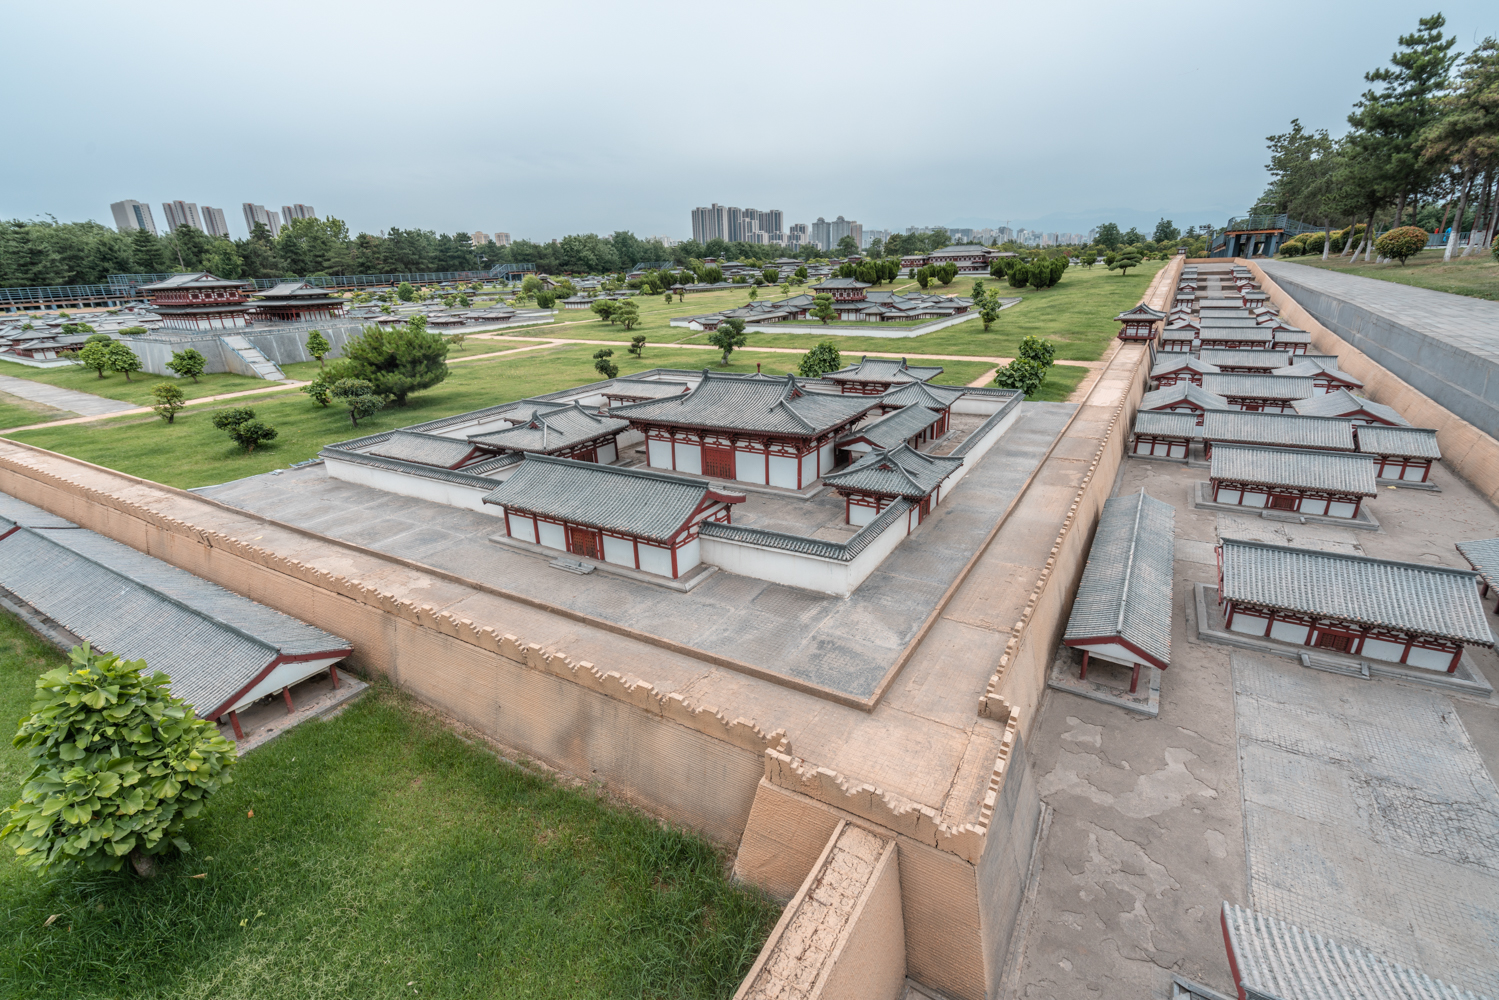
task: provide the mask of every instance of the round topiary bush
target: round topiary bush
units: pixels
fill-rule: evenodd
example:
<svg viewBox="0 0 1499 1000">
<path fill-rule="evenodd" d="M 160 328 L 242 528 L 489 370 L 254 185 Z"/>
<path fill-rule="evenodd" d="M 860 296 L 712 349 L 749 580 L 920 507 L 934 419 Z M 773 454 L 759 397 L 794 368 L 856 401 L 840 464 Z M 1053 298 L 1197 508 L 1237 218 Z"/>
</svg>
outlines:
<svg viewBox="0 0 1499 1000">
<path fill-rule="evenodd" d="M 1405 226 L 1393 230 L 1375 239 L 1375 250 L 1384 257 L 1397 260 L 1403 265 L 1407 259 L 1415 255 L 1426 247 L 1429 235 L 1424 229 L 1414 226 Z"/>
<path fill-rule="evenodd" d="M 44 872 L 56 865 L 75 865 L 91 870 L 119 870 L 128 856 L 139 875 L 153 873 L 154 856 L 171 849 L 190 850 L 182 831 L 187 820 L 199 814 L 208 796 L 233 780 L 227 770 L 235 760 L 235 748 L 210 721 L 196 717 L 193 708 L 169 693 L 169 677 L 160 671 L 146 678 L 144 660 L 125 662 L 112 654 L 95 652 L 86 645 L 71 650 L 72 666 L 43 673 L 36 681 L 36 697 L 13 742 L 34 762 L 17 801 L 1 813 L 0 837 L 24 863 Z"/>
<path fill-rule="evenodd" d="M 1278 251 L 1279 255 L 1287 257 L 1296 257 L 1302 255 L 1304 251 L 1304 246 L 1298 242 L 1293 240 L 1282 244 Z"/>
</svg>

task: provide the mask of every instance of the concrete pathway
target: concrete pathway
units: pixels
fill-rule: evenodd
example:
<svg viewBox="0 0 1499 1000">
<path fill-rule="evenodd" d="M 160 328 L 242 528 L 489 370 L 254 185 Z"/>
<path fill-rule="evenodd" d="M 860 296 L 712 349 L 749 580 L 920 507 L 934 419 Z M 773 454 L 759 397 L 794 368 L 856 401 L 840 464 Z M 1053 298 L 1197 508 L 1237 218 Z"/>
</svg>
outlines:
<svg viewBox="0 0 1499 1000">
<path fill-rule="evenodd" d="M 126 411 L 135 408 L 134 404 L 19 377 L 0 375 L 0 390 L 25 399 L 87 416 L 99 416 Z"/>
<path fill-rule="evenodd" d="M 127 403 L 120 403 L 125 408 L 93 416 L 84 416 L 0 429 L 1 433 L 92 422 L 100 416 L 116 416 L 135 415 L 153 413 L 151 406 L 138 406 Z M 187 407 L 229 399 L 299 388 L 307 383 L 303 381 L 287 380 L 267 387 L 197 398 L 185 401 Z M 7 387 L 0 385 L 6 391 L 12 391 Z M 119 403 L 113 400 L 105 400 L 106 402 Z M 82 397 L 89 394 L 76 393 Z"/>
</svg>

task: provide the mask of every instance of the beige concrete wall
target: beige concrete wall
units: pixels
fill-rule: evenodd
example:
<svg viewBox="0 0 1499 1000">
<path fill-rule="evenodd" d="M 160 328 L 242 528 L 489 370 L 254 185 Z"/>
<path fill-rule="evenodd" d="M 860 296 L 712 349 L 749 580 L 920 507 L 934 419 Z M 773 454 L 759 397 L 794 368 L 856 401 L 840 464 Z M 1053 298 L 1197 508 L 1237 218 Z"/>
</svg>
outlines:
<svg viewBox="0 0 1499 1000">
<path fill-rule="evenodd" d="M 1247 266 L 1285 319 L 1309 332 L 1314 346 L 1323 353 L 1339 356 L 1339 367 L 1365 382 L 1364 393 L 1370 398 L 1394 408 L 1415 426 L 1436 429 L 1443 464 L 1475 487 L 1492 502 L 1499 503 L 1499 441 L 1441 406 L 1438 402 L 1415 389 L 1328 329 L 1269 277 L 1255 260 L 1241 259 L 1232 262 Z"/>
<path fill-rule="evenodd" d="M 356 651 L 349 661 L 363 673 L 384 675 L 440 711 L 511 747 L 573 774 L 602 780 L 610 791 L 648 810 L 686 824 L 727 845 L 737 844 L 763 773 L 762 750 L 789 747 L 782 733 L 764 734 L 754 724 L 655 690 L 647 681 L 606 670 L 521 637 L 476 626 L 463 609 L 479 617 L 483 595 L 464 595 L 457 586 L 432 581 L 429 605 L 398 599 L 376 586 L 316 569 L 241 540 L 165 517 L 122 497 L 90 489 L 27 464 L 22 453 L 9 449 L 0 458 L 0 490 L 349 640 Z M 434 611 L 441 606 L 457 607 L 458 613 Z"/>
<path fill-rule="evenodd" d="M 898 1000 L 904 992 L 907 969 L 897 843 L 888 841 L 845 929 L 837 943 L 819 988 L 814 995 L 822 1000 Z"/>
</svg>

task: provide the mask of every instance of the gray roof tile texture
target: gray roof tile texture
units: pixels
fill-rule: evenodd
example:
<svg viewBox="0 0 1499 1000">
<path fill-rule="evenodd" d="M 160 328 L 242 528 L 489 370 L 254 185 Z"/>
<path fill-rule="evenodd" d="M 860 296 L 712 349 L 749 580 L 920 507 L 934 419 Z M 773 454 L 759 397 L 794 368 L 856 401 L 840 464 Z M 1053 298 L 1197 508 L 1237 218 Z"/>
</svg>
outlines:
<svg viewBox="0 0 1499 1000">
<path fill-rule="evenodd" d="M 841 436 L 839 440 L 839 445 L 861 438 L 872 443 L 875 448 L 892 449 L 924 431 L 939 419 L 939 414 L 928 407 L 918 404 L 912 404 L 893 411 Z"/>
<path fill-rule="evenodd" d="M 1371 457 L 1362 454 L 1294 448 L 1268 448 L 1255 445 L 1215 444 L 1212 451 L 1210 478 L 1218 480 L 1376 497 L 1378 491 Z"/>
<path fill-rule="evenodd" d="M 1499 538 L 1486 539 L 1458 542 L 1456 547 L 1477 573 L 1492 586 L 1499 583 Z"/>
<path fill-rule="evenodd" d="M 1378 418 L 1409 427 L 1409 422 L 1391 407 L 1353 394 L 1344 388 L 1329 393 L 1319 392 L 1314 396 L 1298 400 L 1293 404 L 1297 413 L 1302 415 L 1336 417 L 1350 415 L 1360 410 Z"/>
<path fill-rule="evenodd" d="M 1068 639 L 1119 637 L 1165 666 L 1170 663 L 1170 646 L 1174 549 L 1174 507 L 1148 496 L 1143 489 L 1138 494 L 1106 500 L 1063 638 Z"/>
<path fill-rule="evenodd" d="M 484 498 L 486 503 L 528 511 L 579 524 L 622 532 L 661 541 L 670 540 L 700 505 L 712 487 L 707 481 L 640 469 L 626 469 L 542 455 L 529 454 L 507 481 Z"/>
<path fill-rule="evenodd" d="M 944 369 L 940 366 L 909 366 L 905 359 L 871 358 L 864 356 L 859 363 L 827 374 L 826 378 L 836 381 L 863 381 L 896 382 L 927 381 L 941 374 Z"/>
<path fill-rule="evenodd" d="M 1343 945 L 1280 920 L 1225 902 L 1222 922 L 1241 982 L 1250 997 L 1273 997 L 1300 1000 L 1486 1000 L 1474 994 L 1372 954 Z"/>
<path fill-rule="evenodd" d="M 475 444 L 494 449 L 549 453 L 574 446 L 602 436 L 616 434 L 630 426 L 627 420 L 590 412 L 575 404 L 568 407 L 554 408 L 538 407 L 527 414 L 522 411 L 523 419 L 511 428 L 469 436 L 469 440 Z"/>
<path fill-rule="evenodd" d="M 1440 459 L 1441 455 L 1435 429 L 1405 426 L 1363 425 L 1356 429 L 1358 450 L 1363 453 L 1417 458 Z"/>
<path fill-rule="evenodd" d="M 1141 410 L 1136 414 L 1134 429 L 1135 434 L 1188 438 L 1195 437 L 1198 433 L 1195 414 L 1190 413 L 1166 411 Z"/>
<path fill-rule="evenodd" d="M 1419 633 L 1484 646 L 1494 646 L 1494 638 L 1486 621 L 1473 572 L 1423 564 L 1407 563 L 1226 538 L 1222 539 L 1223 597 L 1239 602 Z"/>
<path fill-rule="evenodd" d="M 1190 382 L 1179 381 L 1175 384 L 1145 393 L 1140 402 L 1140 408 L 1152 410 L 1183 402 L 1189 402 L 1204 410 L 1218 410 L 1227 411 L 1233 409 L 1225 398 Z"/>
<path fill-rule="evenodd" d="M 1224 397 L 1264 398 L 1286 400 L 1299 400 L 1322 394 L 1323 390 L 1316 388 L 1311 378 L 1239 373 L 1204 374 L 1203 388 Z"/>
<path fill-rule="evenodd" d="M 388 439 L 368 449 L 368 454 L 380 457 L 390 458 L 448 469 L 452 468 L 474 451 L 474 446 L 464 440 L 401 429 L 392 432 Z"/>
<path fill-rule="evenodd" d="M 173 692 L 205 714 L 215 710 L 256 678 L 279 655 L 338 654 L 351 648 L 346 641 L 86 529 L 21 529 L 0 542 L 0 584 L 75 634 L 101 648 L 131 659 L 145 659 L 149 667 L 171 675 Z"/>
<path fill-rule="evenodd" d="M 823 475 L 823 482 L 836 488 L 916 499 L 930 495 L 942 481 L 961 467 L 964 460 L 960 457 L 934 456 L 920 453 L 903 443 L 891 448 L 872 451 L 841 471 Z"/>
<path fill-rule="evenodd" d="M 1223 349 L 1204 348 L 1199 353 L 1202 360 L 1214 364 L 1221 368 L 1248 367 L 1262 368 L 1271 371 L 1282 368 L 1289 364 L 1290 354 L 1281 351 Z"/>
<path fill-rule="evenodd" d="M 1206 441 L 1314 448 L 1323 450 L 1354 451 L 1353 431 L 1349 421 L 1339 418 L 1302 416 L 1297 414 L 1281 414 L 1249 411 L 1224 410 L 1206 412 L 1201 434 Z"/>
<path fill-rule="evenodd" d="M 852 421 L 878 404 L 878 396 L 820 394 L 799 389 L 794 378 L 754 380 L 730 377 L 705 370 L 701 382 L 691 392 L 665 399 L 626 404 L 611 408 L 611 413 L 633 421 L 789 435 L 797 437 L 813 437 Z"/>
</svg>

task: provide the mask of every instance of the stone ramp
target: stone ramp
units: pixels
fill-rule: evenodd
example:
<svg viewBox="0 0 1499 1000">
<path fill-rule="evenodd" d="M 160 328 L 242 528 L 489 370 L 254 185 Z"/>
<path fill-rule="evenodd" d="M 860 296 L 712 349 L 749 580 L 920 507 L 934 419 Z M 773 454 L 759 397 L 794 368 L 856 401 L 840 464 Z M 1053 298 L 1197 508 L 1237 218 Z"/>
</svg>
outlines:
<svg viewBox="0 0 1499 1000">
<path fill-rule="evenodd" d="M 269 380 L 285 380 L 286 376 L 276 364 L 270 360 L 243 335 L 228 335 L 219 338 L 230 353 L 225 357 L 230 363 L 230 369 L 237 374 L 242 374 Z"/>
<path fill-rule="evenodd" d="M 898 849 L 895 843 L 841 820 L 796 896 L 791 900 L 736 995 L 735 1000 L 894 1000 L 906 995 L 904 927 L 901 908 Z"/>
</svg>

